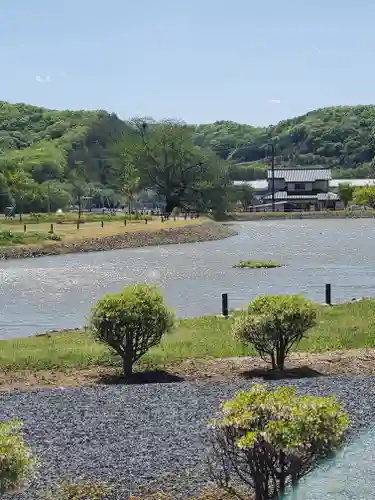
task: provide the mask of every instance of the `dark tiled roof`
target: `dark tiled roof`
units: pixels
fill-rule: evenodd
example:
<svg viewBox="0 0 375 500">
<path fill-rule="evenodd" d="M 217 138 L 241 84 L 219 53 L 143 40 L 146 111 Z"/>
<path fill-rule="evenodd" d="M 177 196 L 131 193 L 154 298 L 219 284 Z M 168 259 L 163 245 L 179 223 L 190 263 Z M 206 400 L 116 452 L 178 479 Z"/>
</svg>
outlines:
<svg viewBox="0 0 375 500">
<path fill-rule="evenodd" d="M 275 193 L 275 200 L 313 200 L 317 200 L 321 201 L 328 200 L 339 200 L 339 196 L 334 193 L 328 192 L 330 193 L 320 193 L 316 195 L 310 194 L 292 195 L 288 195 L 286 191 L 280 191 Z M 267 200 L 272 199 L 272 195 L 269 194 L 263 198 Z"/>
<path fill-rule="evenodd" d="M 287 182 L 313 182 L 319 180 L 331 180 L 331 171 L 328 169 L 282 169 L 280 170 L 275 170 L 274 175 L 275 179 L 283 179 Z M 272 179 L 272 171 L 268 169 L 268 179 Z"/>
</svg>

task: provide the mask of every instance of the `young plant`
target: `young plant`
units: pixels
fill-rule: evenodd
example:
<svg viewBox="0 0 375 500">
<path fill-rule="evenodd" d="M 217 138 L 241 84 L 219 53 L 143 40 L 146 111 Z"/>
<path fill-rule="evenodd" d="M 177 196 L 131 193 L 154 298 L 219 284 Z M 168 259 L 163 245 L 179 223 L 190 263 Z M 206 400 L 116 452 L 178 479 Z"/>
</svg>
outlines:
<svg viewBox="0 0 375 500">
<path fill-rule="evenodd" d="M 0 493 L 22 486 L 25 481 L 32 472 L 36 462 L 31 456 L 31 450 L 24 441 L 22 430 L 22 422 L 16 420 L 11 421 L 4 421 L 0 422 Z"/>
<path fill-rule="evenodd" d="M 104 482 L 91 480 L 83 480 L 78 482 L 74 482 L 70 480 L 64 480 L 51 491 L 46 494 L 45 500 L 108 500 L 114 498 L 114 491 L 111 486 Z"/>
<path fill-rule="evenodd" d="M 332 454 L 341 444 L 349 424 L 349 418 L 338 401 L 332 397 L 318 397 L 306 395 L 297 395 L 293 387 L 281 387 L 272 391 L 268 386 L 254 385 L 250 391 L 237 394 L 234 399 L 222 404 L 223 414 L 222 418 L 211 423 L 214 448 L 210 461 L 211 473 L 220 486 L 232 491 L 235 485 L 239 485 L 250 493 L 254 493 L 256 500 L 268 500 L 282 496 L 289 485 L 295 485 L 302 476 L 309 472 L 317 460 Z"/>
<path fill-rule="evenodd" d="M 153 346 L 157 345 L 161 340 L 162 336 L 172 328 L 174 321 L 174 315 L 166 306 L 162 295 L 155 287 L 150 285 L 137 284 L 126 287 L 120 294 L 107 295 L 100 300 L 93 309 L 90 323 L 91 329 L 96 339 L 109 345 L 122 359 L 125 379 L 131 377 L 133 370 L 133 365 Z"/>
<path fill-rule="evenodd" d="M 243 342 L 251 344 L 265 361 L 270 361 L 273 369 L 283 370 L 286 358 L 293 346 L 297 344 L 315 323 L 316 315 L 316 307 L 309 301 L 298 295 L 270 295 L 259 297 L 249 304 L 247 312 L 243 313 L 234 324 L 233 331 L 234 336 Z"/>
</svg>

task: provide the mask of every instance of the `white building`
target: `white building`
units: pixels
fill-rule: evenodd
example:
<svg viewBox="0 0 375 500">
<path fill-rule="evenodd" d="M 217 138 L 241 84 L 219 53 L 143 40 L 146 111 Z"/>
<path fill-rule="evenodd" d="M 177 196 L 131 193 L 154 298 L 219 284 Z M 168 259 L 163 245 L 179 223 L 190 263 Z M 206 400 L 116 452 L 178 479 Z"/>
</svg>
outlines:
<svg viewBox="0 0 375 500">
<path fill-rule="evenodd" d="M 338 196 L 331 196 L 333 195 L 337 195 L 339 184 L 349 184 L 355 188 L 369 186 L 375 186 L 375 179 L 331 179 L 327 176 L 328 186 L 324 186 L 324 189 L 321 189 L 322 193 L 319 193 L 319 199 L 324 194 L 327 198 L 329 194 L 329 201 L 336 201 Z M 251 186 L 254 190 L 254 197 L 260 202 L 269 204 L 272 197 L 270 193 L 272 189 L 270 182 L 272 175 L 269 171 L 268 173 L 268 179 L 249 181 L 234 181 L 234 185 L 241 185 L 245 184 Z M 275 174 L 275 200 L 278 205 L 280 205 L 279 210 L 283 210 L 281 206 L 292 193 L 288 197 L 288 191 L 287 187 L 279 186 L 280 182 L 285 182 L 285 179 L 277 181 L 277 178 Z M 297 175 L 302 169 L 284 169 L 290 172 L 293 170 L 296 172 L 293 176 Z M 310 169 L 304 169 L 304 176 L 309 175 L 308 172 Z M 304 179 L 304 188 L 306 188 L 306 180 Z M 274 171 L 279 173 L 284 171 L 283 170 Z M 324 170 L 322 172 L 323 175 Z"/>
</svg>

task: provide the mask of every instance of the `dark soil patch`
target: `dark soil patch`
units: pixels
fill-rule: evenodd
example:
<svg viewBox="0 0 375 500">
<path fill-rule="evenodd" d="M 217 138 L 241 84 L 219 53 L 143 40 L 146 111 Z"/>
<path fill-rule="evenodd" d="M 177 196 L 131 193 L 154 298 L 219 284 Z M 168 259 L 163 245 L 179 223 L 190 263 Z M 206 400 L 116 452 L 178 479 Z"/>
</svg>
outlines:
<svg viewBox="0 0 375 500">
<path fill-rule="evenodd" d="M 215 381 L 226 380 L 261 378 L 270 380 L 308 378 L 335 375 L 375 375 L 375 349 L 353 349 L 345 351 L 338 351 L 314 354 L 302 353 L 295 353 L 291 355 L 283 373 L 271 371 L 268 365 L 259 358 L 253 357 L 200 360 L 188 359 L 181 362 L 176 362 L 144 372 L 140 371 L 134 374 L 132 384 L 165 383 L 200 380 L 211 380 Z M 111 385 L 125 383 L 118 368 L 92 366 L 91 368 L 64 371 L 44 370 L 32 372 L 0 372 L 0 391 L 21 390 L 29 390 L 43 388 L 62 388 L 86 386 L 105 384 Z"/>
</svg>

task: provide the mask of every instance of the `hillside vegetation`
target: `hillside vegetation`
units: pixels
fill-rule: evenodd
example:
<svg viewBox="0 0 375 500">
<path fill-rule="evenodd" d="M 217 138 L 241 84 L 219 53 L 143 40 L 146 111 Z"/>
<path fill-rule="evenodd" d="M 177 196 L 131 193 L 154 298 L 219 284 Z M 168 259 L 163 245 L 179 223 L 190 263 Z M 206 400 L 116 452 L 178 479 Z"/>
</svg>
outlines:
<svg viewBox="0 0 375 500">
<path fill-rule="evenodd" d="M 103 111 L 57 111 L 24 104 L 11 104 L 0 101 L 0 211 L 15 203 L 19 211 L 42 211 L 53 210 L 76 202 L 78 196 L 89 195 L 94 204 L 101 205 L 103 200 L 116 205 L 124 200 L 124 167 L 121 163 L 128 142 L 134 137 L 134 128 L 114 115 Z M 175 149 L 177 137 L 184 143 L 184 159 L 188 150 L 190 160 L 201 151 L 214 151 L 222 161 L 217 168 L 228 168 L 231 179 L 253 179 L 264 178 L 270 162 L 270 140 L 274 140 L 276 148 L 276 164 L 283 166 L 325 166 L 333 169 L 335 177 L 365 177 L 372 175 L 375 152 L 375 105 L 362 106 L 347 106 L 319 109 L 299 117 L 282 121 L 274 126 L 265 128 L 225 121 L 187 127 L 180 134 L 175 126 L 155 125 L 150 130 L 154 138 L 151 142 L 159 159 L 156 163 L 132 148 L 131 162 L 142 157 L 143 171 L 139 182 L 134 171 L 126 197 L 134 199 L 134 188 L 152 187 L 152 181 L 156 182 L 156 191 L 164 197 L 172 190 L 172 205 L 181 195 L 181 185 L 187 193 L 185 168 L 180 164 L 178 177 L 170 178 L 176 170 L 174 165 L 159 163 L 160 159 L 168 156 L 165 147 Z M 206 197 L 208 191 L 207 178 L 206 174 L 189 194 L 190 199 L 202 197 L 201 186 L 205 186 Z M 147 180 L 148 164 L 155 165 Z M 194 152 L 189 145 L 191 140 L 198 149 Z M 212 156 L 209 160 L 211 170 L 215 162 Z M 158 134 L 156 130 L 159 126 L 164 130 Z M 210 197 L 218 196 L 210 189 Z M 171 150 L 169 159 L 177 152 Z M 167 143 L 165 134 L 169 134 Z"/>
<path fill-rule="evenodd" d="M 233 169 L 234 177 L 263 178 L 262 169 L 268 168 L 270 161 L 270 139 L 274 140 L 276 147 L 277 164 L 283 166 L 322 166 L 333 168 L 335 176 L 348 177 L 366 177 L 373 171 L 372 162 L 375 155 L 375 105 L 362 105 L 358 106 L 345 106 L 322 108 L 292 119 L 284 120 L 269 128 L 260 128 L 224 121 L 218 121 L 213 124 L 201 125 L 196 128 L 195 142 L 201 146 L 210 147 L 224 159 L 230 159 L 237 164 Z"/>
<path fill-rule="evenodd" d="M 111 155 L 111 145 L 128 127 L 126 123 L 118 119 L 116 115 L 101 111 L 57 111 L 24 104 L 10 104 L 6 102 L 0 102 L 0 210 L 13 203 L 33 211 L 47 210 L 48 197 L 52 203 L 51 209 L 67 205 L 72 202 L 79 183 L 85 182 L 95 197 L 112 196 L 116 191 L 116 180 L 113 176 L 113 159 Z"/>
</svg>

